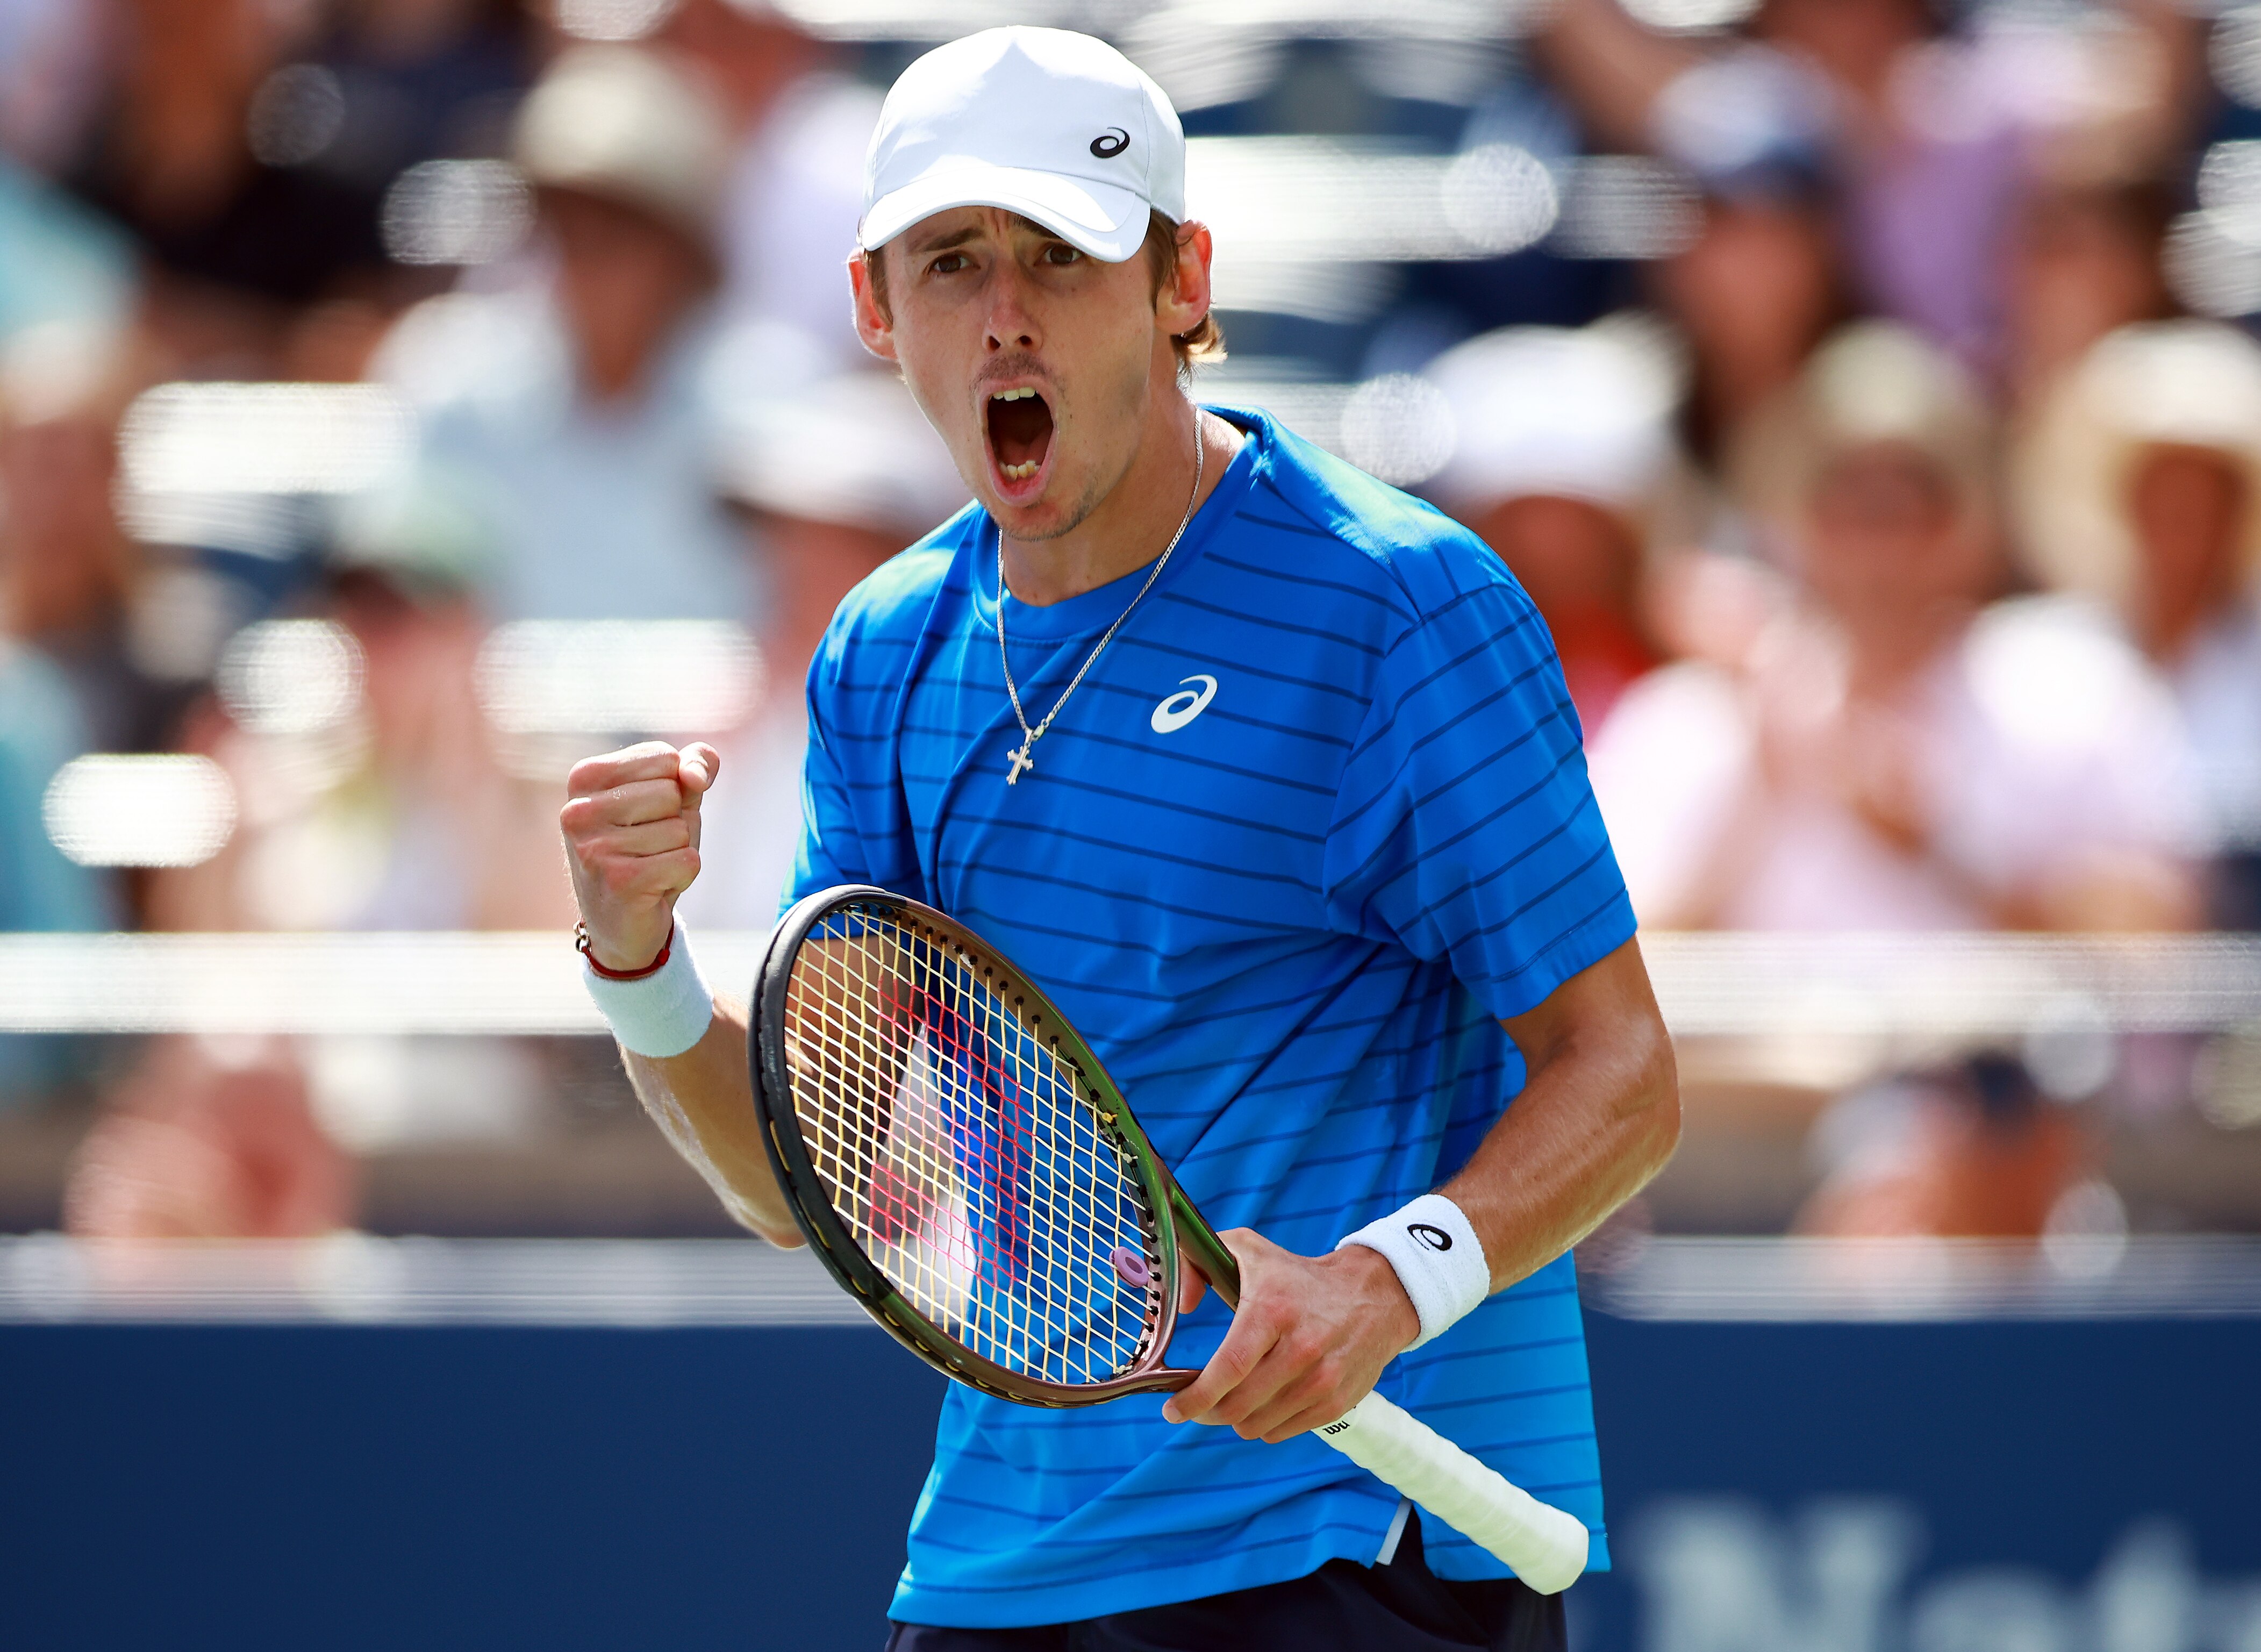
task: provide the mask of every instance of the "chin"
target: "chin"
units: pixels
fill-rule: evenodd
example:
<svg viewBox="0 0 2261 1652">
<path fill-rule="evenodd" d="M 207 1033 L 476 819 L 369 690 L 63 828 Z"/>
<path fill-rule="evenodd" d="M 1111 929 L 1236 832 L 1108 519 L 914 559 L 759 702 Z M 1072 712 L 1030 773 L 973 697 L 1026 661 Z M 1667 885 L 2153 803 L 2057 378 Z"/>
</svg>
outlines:
<svg viewBox="0 0 2261 1652">
<path fill-rule="evenodd" d="M 1023 542 L 1044 541 L 1066 533 L 1080 523 L 1085 514 L 1051 491 L 1032 499 L 1011 502 L 992 498 L 982 502 L 1006 536 Z"/>
</svg>

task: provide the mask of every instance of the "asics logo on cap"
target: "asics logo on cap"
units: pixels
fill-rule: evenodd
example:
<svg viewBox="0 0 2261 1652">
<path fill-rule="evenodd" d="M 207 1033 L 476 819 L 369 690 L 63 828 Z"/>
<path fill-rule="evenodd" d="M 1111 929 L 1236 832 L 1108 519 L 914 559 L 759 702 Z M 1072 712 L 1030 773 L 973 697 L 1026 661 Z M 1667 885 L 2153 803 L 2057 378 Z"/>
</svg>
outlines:
<svg viewBox="0 0 2261 1652">
<path fill-rule="evenodd" d="M 1129 147 L 1130 135 L 1121 128 L 1110 128 L 1088 144 L 1089 151 L 1094 156 L 1103 159 L 1112 158 L 1121 154 Z"/>
<path fill-rule="evenodd" d="M 1199 684 L 1199 688 L 1182 688 L 1157 705 L 1150 717 L 1150 725 L 1156 733 L 1169 734 L 1181 729 L 1201 715 L 1216 693 L 1217 684 L 1214 676 L 1196 675 L 1181 680 L 1185 684 Z"/>
<path fill-rule="evenodd" d="M 1453 1238 L 1439 1227 L 1423 1223 L 1408 1224 L 1407 1231 L 1410 1237 L 1425 1247 L 1438 1253 L 1448 1252 L 1453 1246 Z"/>
</svg>

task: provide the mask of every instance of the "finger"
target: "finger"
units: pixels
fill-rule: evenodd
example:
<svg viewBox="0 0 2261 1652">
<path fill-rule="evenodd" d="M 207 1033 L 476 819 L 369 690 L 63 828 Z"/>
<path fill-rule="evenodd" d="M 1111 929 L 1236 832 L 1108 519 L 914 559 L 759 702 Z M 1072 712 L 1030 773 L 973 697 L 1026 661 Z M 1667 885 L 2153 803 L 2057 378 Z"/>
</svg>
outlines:
<svg viewBox="0 0 2261 1652">
<path fill-rule="evenodd" d="M 610 832 L 650 821 L 680 816 L 679 790 L 671 779 L 639 781 L 570 801 L 560 812 L 561 826 L 568 840 L 581 856 L 593 851 Z"/>
<path fill-rule="evenodd" d="M 1214 1409 L 1255 1371 L 1278 1337 L 1271 1325 L 1245 1315 L 1237 1315 L 1231 1331 L 1195 1381 L 1164 1404 L 1164 1419 L 1173 1422 L 1217 1420 L 1210 1415 Z"/>
<path fill-rule="evenodd" d="M 1351 1375 L 1338 1349 L 1304 1350 L 1304 1357 L 1293 1361 L 1293 1375 L 1273 1389 L 1267 1399 L 1248 1407 L 1235 1426 L 1243 1437 L 1275 1443 L 1309 1428 L 1332 1421 L 1348 1411 L 1372 1384 Z M 1249 1386 L 1253 1389 L 1266 1376 L 1260 1370 Z M 1288 1343 L 1274 1354 L 1274 1360 L 1281 1361 Z"/>
<path fill-rule="evenodd" d="M 568 778 L 569 793 L 575 796 L 589 796 L 624 783 L 650 779 L 675 779 L 679 766 L 676 749 L 664 742 L 652 741 L 584 759 L 575 765 Z"/>
<path fill-rule="evenodd" d="M 679 785 L 671 778 L 645 779 L 611 788 L 591 801 L 596 804 L 605 823 L 611 826 L 632 826 L 656 820 L 680 817 L 684 807 Z"/>
<path fill-rule="evenodd" d="M 1207 1281 L 1198 1269 L 1188 1263 L 1181 1268 L 1178 1283 L 1178 1311 L 1181 1317 L 1191 1313 L 1199 1304 L 1209 1289 Z"/>
<path fill-rule="evenodd" d="M 607 894 L 616 901 L 629 901 L 647 898 L 662 898 L 679 894 L 695 880 L 700 865 L 697 851 L 686 847 L 660 855 L 607 857 L 598 868 Z"/>
<path fill-rule="evenodd" d="M 601 841 L 600 851 L 629 858 L 642 858 L 664 855 L 692 845 L 691 823 L 679 816 L 610 830 Z"/>
<path fill-rule="evenodd" d="M 1276 1444 L 1335 1422 L 1350 1411 L 1364 1396 L 1362 1392 L 1345 1399 L 1331 1390 L 1328 1395 L 1292 1411 L 1284 1420 L 1267 1421 L 1267 1426 L 1256 1435 L 1267 1443 Z"/>
<path fill-rule="evenodd" d="M 686 810 L 697 808 L 703 795 L 713 785 L 719 773 L 721 760 L 719 751 L 708 743 L 694 742 L 680 752 L 678 774 L 684 807 Z"/>
<path fill-rule="evenodd" d="M 1306 1406 L 1314 1380 L 1310 1355 L 1296 1348 L 1294 1339 L 1283 1337 L 1233 1390 L 1211 1406 L 1203 1422 L 1232 1428 L 1245 1439 L 1258 1439 L 1266 1423 L 1283 1419 Z"/>
</svg>

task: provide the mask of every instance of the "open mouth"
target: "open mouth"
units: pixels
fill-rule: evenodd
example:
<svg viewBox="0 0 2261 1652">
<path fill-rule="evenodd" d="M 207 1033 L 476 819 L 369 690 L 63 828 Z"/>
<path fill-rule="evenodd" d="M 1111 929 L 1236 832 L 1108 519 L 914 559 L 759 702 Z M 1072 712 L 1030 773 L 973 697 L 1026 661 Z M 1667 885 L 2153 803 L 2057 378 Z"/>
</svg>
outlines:
<svg viewBox="0 0 2261 1652">
<path fill-rule="evenodd" d="M 1053 429 L 1052 413 L 1043 396 L 1032 387 L 1023 386 L 993 392 L 986 403 L 989 450 L 1003 492 L 1009 496 L 1031 492 L 1049 455 Z"/>
</svg>

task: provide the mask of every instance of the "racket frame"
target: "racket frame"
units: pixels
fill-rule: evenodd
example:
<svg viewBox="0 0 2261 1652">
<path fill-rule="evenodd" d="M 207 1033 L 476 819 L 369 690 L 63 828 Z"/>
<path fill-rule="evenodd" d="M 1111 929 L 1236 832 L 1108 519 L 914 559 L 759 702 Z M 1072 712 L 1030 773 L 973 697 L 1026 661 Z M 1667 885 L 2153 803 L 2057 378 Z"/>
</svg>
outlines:
<svg viewBox="0 0 2261 1652">
<path fill-rule="evenodd" d="M 937 910 L 873 886 L 849 886 L 817 892 L 791 908 L 771 936 L 752 996 L 750 1052 L 753 1091 L 766 1153 L 798 1225 L 822 1264 L 881 1326 L 920 1359 L 945 1375 L 1010 1402 L 1052 1408 L 1085 1407 L 1127 1394 L 1181 1390 L 1198 1374 L 1162 1365 L 1176 1319 L 1181 1262 L 1197 1268 L 1229 1306 L 1237 1307 L 1240 1292 L 1237 1262 L 1159 1160 L 1105 1068 L 1047 996 L 994 947 Z M 970 1351 L 909 1303 L 853 1239 L 826 1193 L 800 1131 L 786 1059 L 786 1004 L 793 959 L 816 923 L 855 904 L 878 909 L 986 965 L 994 985 L 1023 1007 L 1026 1022 L 1076 1073 L 1100 1122 L 1123 1146 L 1151 1206 L 1160 1278 L 1136 1361 L 1126 1375 L 1104 1383 L 1066 1386 L 1022 1375 Z M 1313 1432 L 1318 1438 L 1500 1557 L 1529 1587 L 1549 1596 L 1568 1586 L 1585 1569 L 1590 1533 L 1578 1519 L 1538 1500 L 1375 1391 L 1367 1393 L 1346 1416 Z"/>
<path fill-rule="evenodd" d="M 1093 1405 L 1132 1393 L 1177 1391 L 1198 1375 L 1162 1364 L 1178 1316 L 1180 1268 L 1189 1262 L 1231 1305 L 1238 1300 L 1238 1269 L 1229 1250 L 1181 1190 L 1099 1059 L 1045 994 L 992 945 L 932 907 L 871 885 L 838 886 L 805 897 L 785 914 L 769 937 L 751 997 L 750 1052 L 753 1095 L 765 1152 L 797 1225 L 821 1263 L 881 1327 L 922 1361 L 946 1375 L 1008 1401 L 1052 1409 Z M 1152 1240 L 1160 1266 L 1138 1355 L 1127 1373 L 1101 1383 L 1060 1384 L 1020 1374 L 972 1351 L 915 1306 L 863 1249 L 839 1215 L 808 1149 L 795 1106 L 788 1056 L 787 1004 L 794 959 L 814 930 L 828 917 L 854 908 L 901 926 L 972 961 L 1023 1023 L 1070 1070 L 1100 1129 L 1117 1143 L 1152 1212 Z"/>
</svg>

